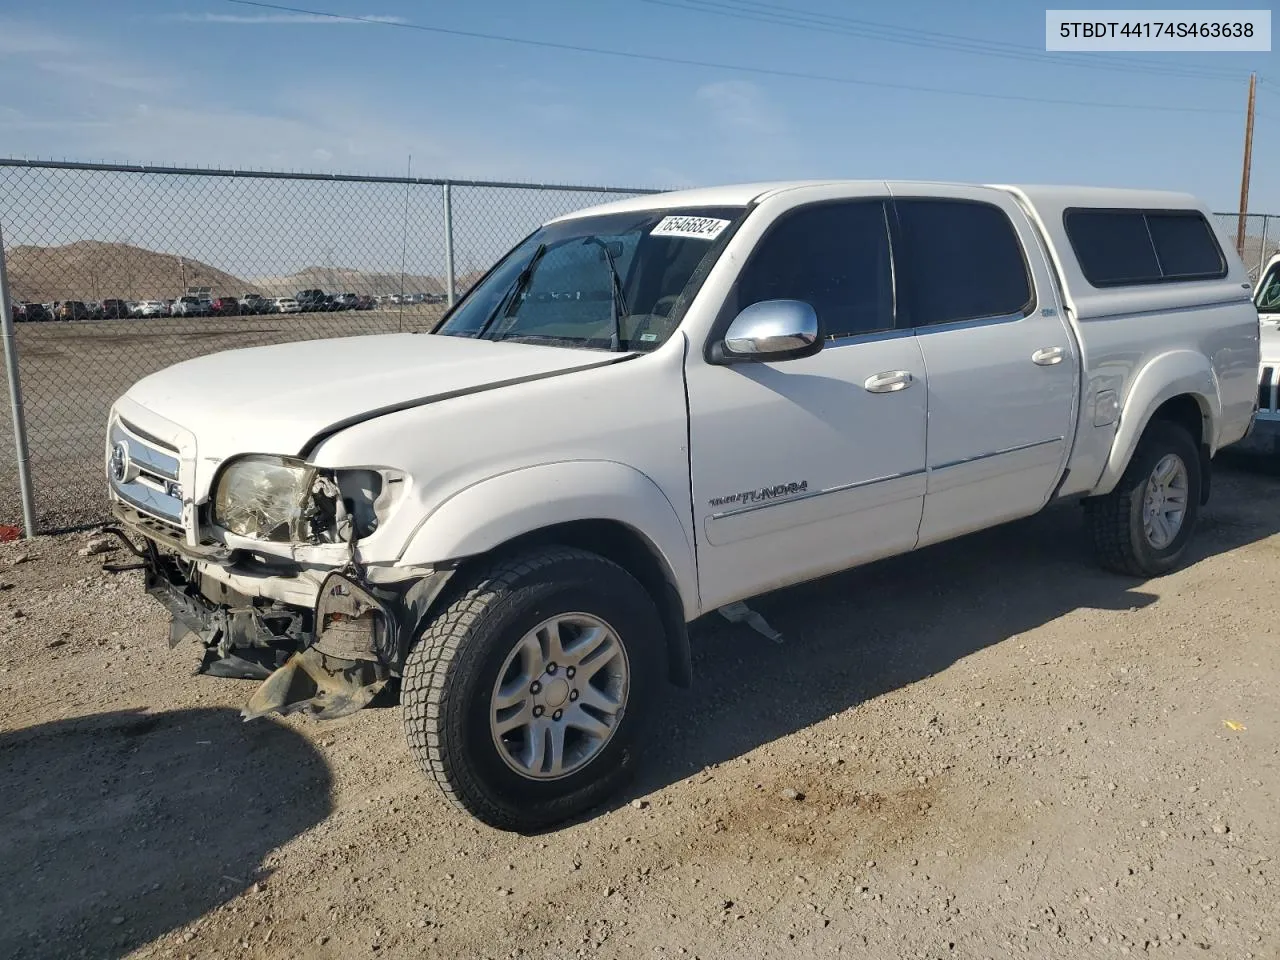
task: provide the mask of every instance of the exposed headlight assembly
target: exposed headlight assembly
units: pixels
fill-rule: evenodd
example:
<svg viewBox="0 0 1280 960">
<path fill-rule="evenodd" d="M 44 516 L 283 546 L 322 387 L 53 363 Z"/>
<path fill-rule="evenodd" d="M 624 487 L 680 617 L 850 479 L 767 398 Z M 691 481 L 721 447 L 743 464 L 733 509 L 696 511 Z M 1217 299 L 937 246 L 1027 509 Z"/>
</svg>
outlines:
<svg viewBox="0 0 1280 960">
<path fill-rule="evenodd" d="M 298 459 L 261 455 L 251 455 L 236 459 L 225 466 L 220 474 L 213 498 L 213 521 L 232 534 L 276 542 L 309 540 L 308 517 L 311 511 L 311 492 L 315 475 L 314 469 Z"/>
<path fill-rule="evenodd" d="M 273 542 L 350 542 L 371 535 L 387 517 L 404 492 L 407 478 L 400 470 L 379 467 L 332 470 L 319 470 L 296 458 L 252 454 L 231 460 L 219 475 L 212 499 L 212 521 L 232 534 Z"/>
</svg>

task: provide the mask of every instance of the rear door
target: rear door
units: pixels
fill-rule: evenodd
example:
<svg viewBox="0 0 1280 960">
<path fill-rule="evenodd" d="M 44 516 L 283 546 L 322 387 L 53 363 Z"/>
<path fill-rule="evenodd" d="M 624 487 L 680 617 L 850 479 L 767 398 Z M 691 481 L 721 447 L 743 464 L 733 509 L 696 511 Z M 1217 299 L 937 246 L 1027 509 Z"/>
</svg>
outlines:
<svg viewBox="0 0 1280 960">
<path fill-rule="evenodd" d="M 1068 455 L 1079 393 L 1080 359 L 1036 232 L 1011 195 L 981 188 L 891 185 L 900 234 L 901 294 L 924 359 L 928 382 L 927 489 L 918 545 L 924 545 L 1036 512 L 1047 502 L 1059 480 Z"/>
</svg>

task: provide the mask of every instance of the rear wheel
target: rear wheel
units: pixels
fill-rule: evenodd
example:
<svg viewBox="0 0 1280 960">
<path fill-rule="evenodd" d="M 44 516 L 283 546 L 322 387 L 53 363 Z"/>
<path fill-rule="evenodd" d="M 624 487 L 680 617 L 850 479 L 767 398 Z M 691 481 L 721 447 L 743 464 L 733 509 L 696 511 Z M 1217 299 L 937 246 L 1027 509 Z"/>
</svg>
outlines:
<svg viewBox="0 0 1280 960">
<path fill-rule="evenodd" d="M 1176 423 L 1157 420 L 1148 426 L 1121 480 L 1110 494 L 1086 502 L 1086 519 L 1100 565 L 1115 572 L 1140 577 L 1155 577 L 1173 570 L 1182 559 L 1199 514 L 1202 481 L 1200 454 L 1190 433 Z"/>
<path fill-rule="evenodd" d="M 631 769 L 636 735 L 659 679 L 662 626 L 654 604 L 642 586 L 622 568 L 596 554 L 552 546 L 499 561 L 465 581 L 453 600 L 428 624 L 406 661 L 401 701 L 409 749 L 421 767 L 455 803 L 490 826 L 526 832 L 549 826 L 593 807 L 619 787 Z"/>
</svg>

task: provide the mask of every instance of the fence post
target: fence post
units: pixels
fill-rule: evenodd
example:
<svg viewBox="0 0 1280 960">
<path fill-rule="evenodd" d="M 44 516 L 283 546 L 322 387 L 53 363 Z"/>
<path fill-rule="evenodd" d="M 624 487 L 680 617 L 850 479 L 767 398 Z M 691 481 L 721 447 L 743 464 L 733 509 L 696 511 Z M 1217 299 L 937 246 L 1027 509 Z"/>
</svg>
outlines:
<svg viewBox="0 0 1280 960">
<path fill-rule="evenodd" d="M 14 328 L 13 308 L 8 285 L 3 234 L 0 230 L 0 330 L 2 334 L 11 410 L 24 531 L 25 538 L 30 539 L 35 538 L 36 532 L 33 488 L 31 483 L 28 445 L 17 358 L 17 343 Z"/>
<path fill-rule="evenodd" d="M 447 303 L 449 308 L 454 307 L 455 299 L 454 246 L 451 183 L 445 182 L 443 186 L 443 197 L 447 286 Z"/>
</svg>

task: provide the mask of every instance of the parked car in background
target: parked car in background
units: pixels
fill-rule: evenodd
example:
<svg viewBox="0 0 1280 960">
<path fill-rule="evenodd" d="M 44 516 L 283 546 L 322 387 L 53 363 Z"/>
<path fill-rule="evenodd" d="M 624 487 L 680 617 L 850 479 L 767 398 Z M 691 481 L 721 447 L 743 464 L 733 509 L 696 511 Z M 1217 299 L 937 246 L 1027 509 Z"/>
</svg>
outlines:
<svg viewBox="0 0 1280 960">
<path fill-rule="evenodd" d="M 210 314 L 214 316 L 238 316 L 241 312 L 240 302 L 238 298 L 232 297 L 220 297 L 212 300 L 210 304 Z"/>
<path fill-rule="evenodd" d="M 127 319 L 130 315 L 130 309 L 128 303 L 121 299 L 103 299 L 94 313 L 99 317 L 105 319 Z"/>
<path fill-rule="evenodd" d="M 58 306 L 56 315 L 58 320 L 69 321 L 88 320 L 93 318 L 93 311 L 84 301 L 61 301 Z"/>
<path fill-rule="evenodd" d="M 302 304 L 297 299 L 288 297 L 282 297 L 273 299 L 273 308 L 272 312 L 279 313 L 297 313 L 303 310 Z"/>
<path fill-rule="evenodd" d="M 28 302 L 15 302 L 12 307 L 12 315 L 14 322 L 46 322 L 52 320 L 52 314 L 43 304 Z"/>
<path fill-rule="evenodd" d="M 322 289 L 308 289 L 299 291 L 293 299 L 299 304 L 301 310 L 307 312 L 321 312 L 329 310 L 331 302 Z"/>
<path fill-rule="evenodd" d="M 210 311 L 210 302 L 198 297 L 187 295 L 173 301 L 171 309 L 171 316 L 208 316 Z"/>
<path fill-rule="evenodd" d="M 368 295 L 360 295 L 353 306 L 353 310 L 373 310 L 377 305 L 373 296 Z"/>
<path fill-rule="evenodd" d="M 271 312 L 273 301 L 257 293 L 246 293 L 239 299 L 240 313 L 246 315 L 256 315 Z"/>
<path fill-rule="evenodd" d="M 138 302 L 136 316 L 143 317 L 167 316 L 169 313 L 169 307 L 166 301 L 160 300 L 144 300 Z"/>
<path fill-rule="evenodd" d="M 1257 407 L 1252 431 L 1235 447 L 1245 452 L 1280 456 L 1280 253 L 1270 259 L 1256 285 L 1254 302 L 1259 315 L 1260 349 Z"/>
</svg>

